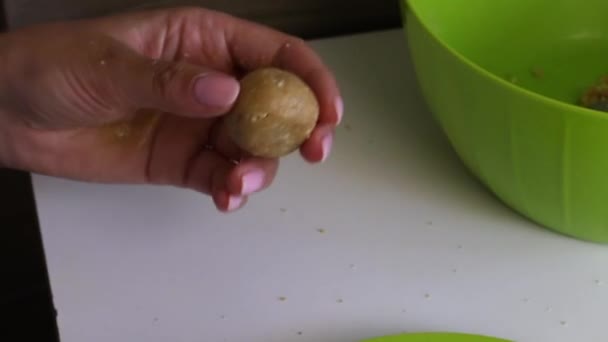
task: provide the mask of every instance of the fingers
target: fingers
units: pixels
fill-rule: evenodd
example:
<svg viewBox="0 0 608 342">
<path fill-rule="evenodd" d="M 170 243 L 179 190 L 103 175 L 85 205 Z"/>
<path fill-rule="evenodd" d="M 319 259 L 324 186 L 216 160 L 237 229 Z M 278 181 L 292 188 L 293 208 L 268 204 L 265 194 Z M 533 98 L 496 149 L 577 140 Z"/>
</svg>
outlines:
<svg viewBox="0 0 608 342">
<path fill-rule="evenodd" d="M 226 38 L 233 62 L 246 71 L 266 66 L 275 66 L 293 72 L 302 78 L 314 90 L 320 105 L 320 123 L 336 125 L 340 122 L 343 110 L 342 100 L 337 83 L 330 70 L 323 62 L 316 52 L 302 40 L 296 38 L 253 23 L 236 19 L 231 24 L 226 26 Z"/>
<path fill-rule="evenodd" d="M 199 192 L 211 195 L 216 206 L 221 212 L 230 212 L 241 208 L 246 202 L 246 196 L 230 193 L 226 186 L 228 177 L 234 168 L 234 164 L 229 161 L 216 152 L 211 150 L 203 149 L 194 158 L 188 169 L 185 179 L 184 186 Z"/>
<path fill-rule="evenodd" d="M 265 189 L 271 185 L 277 173 L 279 163 L 277 159 L 249 158 L 236 165 L 228 176 L 226 185 L 230 193 L 236 195 L 250 195 Z"/>
<path fill-rule="evenodd" d="M 243 69 L 250 70 L 264 66 L 271 65 L 293 72 L 302 78 L 313 90 L 319 103 L 320 112 L 317 127 L 306 142 L 301 146 L 300 151 L 303 157 L 310 162 L 322 162 L 328 158 L 333 144 L 333 131 L 342 119 L 344 108 L 343 101 L 336 80 L 329 69 L 315 52 L 303 41 L 261 26 L 241 21 L 228 28 L 226 37 L 234 61 Z"/>
<path fill-rule="evenodd" d="M 208 136 L 213 127 L 211 120 L 200 120 L 176 116 L 168 114 L 164 114 L 156 128 L 151 143 L 149 157 L 147 164 L 147 175 L 148 181 L 154 184 L 177 185 L 182 185 L 187 174 L 189 174 L 190 164 L 194 162 L 203 148 L 207 143 Z"/>
<path fill-rule="evenodd" d="M 339 124 L 342 118 L 343 112 L 343 104 L 341 96 L 338 89 L 337 83 L 329 69 L 324 65 L 318 56 L 308 45 L 301 41 L 297 40 L 293 43 L 284 43 L 277 53 L 273 62 L 277 67 L 291 71 L 298 75 L 312 88 L 316 95 L 320 106 L 320 112 L 319 123 L 335 125 Z"/>
<path fill-rule="evenodd" d="M 332 148 L 334 132 L 334 127 L 330 125 L 324 125 L 316 128 L 311 135 L 311 137 L 301 146 L 300 151 L 303 157 L 308 161 L 314 163 L 323 162 L 328 158 Z"/>
<path fill-rule="evenodd" d="M 234 196 L 225 191 L 220 191 L 215 193 L 214 193 L 212 197 L 215 204 L 219 211 L 226 212 L 232 212 L 244 207 L 248 200 L 248 197 L 238 196 Z"/>
<path fill-rule="evenodd" d="M 318 55 L 302 40 L 275 30 L 265 26 L 217 12 L 198 8 L 181 8 L 169 10 L 156 10 L 147 12 L 123 14 L 118 16 L 95 20 L 92 24 L 143 55 L 164 60 L 173 60 L 184 59 L 198 65 L 204 65 L 230 74 L 236 70 L 248 71 L 267 66 L 276 66 L 293 72 L 302 78 L 310 85 L 317 96 L 321 107 L 320 123 L 338 124 L 342 116 L 342 101 L 337 83 L 331 72 Z"/>
<path fill-rule="evenodd" d="M 126 55 L 113 61 L 104 62 L 113 77 L 111 84 L 119 87 L 123 95 L 122 98 L 131 106 L 137 108 L 153 108 L 183 116 L 199 118 L 205 118 L 214 117 L 226 113 L 232 106 L 238 95 L 240 89 L 238 81 L 233 77 L 221 72 L 183 62 L 154 60 L 122 52 Z"/>
<path fill-rule="evenodd" d="M 211 195 L 216 206 L 221 212 L 230 212 L 243 207 L 246 203 L 249 196 L 270 186 L 276 175 L 278 167 L 278 160 L 270 159 L 251 158 L 236 164 L 230 161 L 216 151 L 205 149 L 199 152 L 192 161 L 187 172 L 184 183 L 185 187 L 207 194 Z"/>
<path fill-rule="evenodd" d="M 230 137 L 226 126 L 220 119 L 214 126 L 210 133 L 209 144 L 217 151 L 227 158 L 234 161 L 240 161 L 245 155 L 244 151 L 238 147 L 234 141 Z"/>
<path fill-rule="evenodd" d="M 212 11 L 193 8 L 187 8 L 168 11 L 154 11 L 143 14 L 131 14 L 106 20 L 104 25 L 96 25 L 143 55 L 168 60 L 182 59 L 198 65 L 202 65 L 231 74 L 237 71 L 249 71 L 260 67 L 273 66 L 288 70 L 298 75 L 313 89 L 320 106 L 319 127 L 337 125 L 341 122 L 344 106 L 337 82 L 329 69 L 314 50 L 304 41 L 261 25 Z M 319 143 L 320 139 L 313 139 L 302 146 L 301 153 L 311 161 L 320 161 L 324 157 L 318 152 L 323 148 Z M 137 30 L 132 29 L 135 22 Z M 188 93 L 182 88 L 182 94 Z"/>
</svg>

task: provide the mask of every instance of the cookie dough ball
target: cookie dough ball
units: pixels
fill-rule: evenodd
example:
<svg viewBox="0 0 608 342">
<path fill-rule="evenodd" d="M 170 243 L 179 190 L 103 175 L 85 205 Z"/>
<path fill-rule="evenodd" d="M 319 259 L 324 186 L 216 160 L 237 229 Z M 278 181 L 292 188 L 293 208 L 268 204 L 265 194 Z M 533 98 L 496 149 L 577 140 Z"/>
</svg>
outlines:
<svg viewBox="0 0 608 342">
<path fill-rule="evenodd" d="M 298 149 L 301 144 L 309 137 L 316 124 L 319 114 L 319 106 L 313 91 L 297 76 L 289 72 L 274 68 L 262 68 L 254 71 L 246 75 L 240 82 L 241 87 L 239 96 L 231 112 L 227 115 L 225 123 L 230 136 L 239 147 L 254 156 L 269 158 L 276 158 L 284 156 Z"/>
</svg>

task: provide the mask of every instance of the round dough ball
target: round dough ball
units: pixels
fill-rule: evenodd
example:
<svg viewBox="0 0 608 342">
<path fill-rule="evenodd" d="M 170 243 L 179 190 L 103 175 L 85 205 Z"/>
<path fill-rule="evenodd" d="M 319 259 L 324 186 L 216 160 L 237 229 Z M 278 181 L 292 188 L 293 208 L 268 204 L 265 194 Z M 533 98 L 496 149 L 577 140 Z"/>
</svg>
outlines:
<svg viewBox="0 0 608 342">
<path fill-rule="evenodd" d="M 319 114 L 319 106 L 313 91 L 297 76 L 289 72 L 274 68 L 262 68 L 254 71 L 246 75 L 240 82 L 241 87 L 239 96 L 232 110 L 226 117 L 227 130 L 229 135 L 238 146 L 253 156 L 269 158 L 276 158 L 287 155 L 296 150 L 310 135 L 316 124 Z"/>
</svg>

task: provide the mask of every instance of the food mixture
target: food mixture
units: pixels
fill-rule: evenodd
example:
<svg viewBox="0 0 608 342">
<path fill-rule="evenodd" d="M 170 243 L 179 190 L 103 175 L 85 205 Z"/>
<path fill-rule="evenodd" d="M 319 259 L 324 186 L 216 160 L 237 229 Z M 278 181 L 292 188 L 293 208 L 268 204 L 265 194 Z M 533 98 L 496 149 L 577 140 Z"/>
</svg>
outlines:
<svg viewBox="0 0 608 342">
<path fill-rule="evenodd" d="M 286 71 L 274 68 L 262 68 L 254 71 L 246 75 L 241 81 L 241 92 L 231 113 L 227 115 L 225 123 L 229 134 L 238 146 L 254 156 L 270 158 L 276 158 L 289 154 L 295 150 L 309 137 L 315 126 L 319 115 L 319 107 L 315 95 L 305 82 L 296 75 Z"/>
<path fill-rule="evenodd" d="M 604 76 L 595 84 L 588 89 L 583 95 L 580 100 L 580 104 L 585 107 L 597 110 L 608 112 L 608 76 Z"/>
</svg>

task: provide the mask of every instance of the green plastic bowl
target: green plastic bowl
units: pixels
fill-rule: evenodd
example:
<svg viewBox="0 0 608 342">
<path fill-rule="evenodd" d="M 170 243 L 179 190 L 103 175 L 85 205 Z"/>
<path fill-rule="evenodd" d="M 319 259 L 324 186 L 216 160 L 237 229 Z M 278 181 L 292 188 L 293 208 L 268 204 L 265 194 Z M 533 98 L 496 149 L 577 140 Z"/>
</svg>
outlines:
<svg viewBox="0 0 608 342">
<path fill-rule="evenodd" d="M 507 340 L 490 337 L 457 333 L 415 333 L 411 334 L 404 334 L 396 336 L 390 336 L 367 340 L 362 342 L 511 342 Z"/>
<path fill-rule="evenodd" d="M 608 242 L 608 114 L 580 107 L 577 103 L 583 92 L 608 72 L 608 1 L 604 0 L 402 0 L 408 42 L 421 89 L 431 110 L 460 157 L 476 176 L 510 207 L 544 226 L 575 238 L 604 243 Z"/>
</svg>

